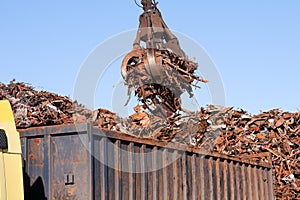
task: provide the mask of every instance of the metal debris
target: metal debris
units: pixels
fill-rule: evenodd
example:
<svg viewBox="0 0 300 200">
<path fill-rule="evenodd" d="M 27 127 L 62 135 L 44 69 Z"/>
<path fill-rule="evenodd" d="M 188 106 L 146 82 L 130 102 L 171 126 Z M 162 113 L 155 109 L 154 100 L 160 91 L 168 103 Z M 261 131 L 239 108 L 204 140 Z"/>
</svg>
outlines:
<svg viewBox="0 0 300 200">
<path fill-rule="evenodd" d="M 274 190 L 276 199 L 295 199 L 299 198 L 300 190 L 300 141 L 299 137 L 300 131 L 300 113 L 292 113 L 284 112 L 278 109 L 273 110 L 253 116 L 249 115 L 245 110 L 233 110 L 231 107 L 221 113 L 220 118 L 215 118 L 215 122 L 220 126 L 219 136 L 215 139 L 214 151 L 223 154 L 239 158 L 245 160 L 271 162 L 273 166 Z M 269 153 L 271 153 L 272 157 L 268 157 Z"/>
<path fill-rule="evenodd" d="M 145 138 L 149 138 L 162 141 L 180 143 L 199 148 L 204 152 L 210 153 L 214 152 L 233 157 L 238 158 L 243 161 L 272 163 L 273 167 L 274 191 L 276 199 L 297 199 L 300 191 L 300 142 L 299 138 L 300 130 L 300 113 L 292 113 L 284 112 L 278 109 L 265 112 L 253 116 L 241 109 L 236 111 L 233 107 L 225 108 L 221 108 L 210 105 L 206 108 L 201 108 L 200 111 L 193 113 L 183 113 L 175 116 L 163 121 L 158 117 L 153 115 L 149 115 L 151 121 L 147 127 L 133 127 L 129 120 L 125 124 L 122 124 L 124 132 Z"/>
<path fill-rule="evenodd" d="M 120 127 L 118 126 L 116 122 L 117 120 L 117 115 L 114 113 L 106 109 L 101 108 L 93 112 L 93 116 L 94 116 L 92 120 L 93 123 L 100 128 L 102 128 L 115 131 L 120 131 Z"/>
<path fill-rule="evenodd" d="M 150 123 L 150 120 L 149 115 L 146 111 L 143 106 L 136 106 L 134 109 L 136 113 L 132 114 L 130 117 L 130 118 L 134 124 L 142 127 L 148 127 Z"/>
<path fill-rule="evenodd" d="M 66 97 L 60 96 L 56 94 L 44 91 L 40 91 L 34 90 L 34 88 L 24 83 L 17 83 L 12 81 L 7 85 L 0 83 L 0 100 L 5 99 L 9 100 L 12 106 L 16 123 L 17 128 L 24 128 L 36 126 L 42 126 L 55 125 L 69 123 L 74 123 L 73 114 L 78 113 L 74 116 L 78 121 L 83 121 L 85 116 L 89 116 L 87 110 L 76 102 L 77 101 L 73 102 L 70 98 Z"/>
<path fill-rule="evenodd" d="M 208 82 L 195 74 L 198 64 L 187 57 L 180 46 L 177 38 L 169 29 L 165 23 L 159 10 L 156 3 L 151 0 L 142 0 L 141 4 L 143 5 L 144 12 L 140 17 L 140 23 L 133 46 L 133 50 L 124 57 L 121 67 L 121 73 L 125 82 L 128 87 L 128 100 L 126 104 L 129 102 L 131 94 L 134 90 L 136 96 L 151 113 L 164 119 L 168 118 L 181 109 L 181 95 L 186 91 L 192 98 L 193 94 L 192 86 L 196 86 L 195 82 Z"/>
<path fill-rule="evenodd" d="M 299 196 L 300 190 L 300 112 L 296 113 L 285 112 L 277 109 L 262 113 L 253 116 L 243 110 L 236 110 L 231 107 L 227 108 L 212 106 L 205 108 L 201 108 L 198 112 L 184 113 L 178 114 L 163 120 L 159 117 L 145 112 L 144 107 L 140 106 L 135 107 L 136 113 L 129 118 L 122 118 L 110 111 L 102 108 L 94 111 L 90 111 L 67 97 L 63 97 L 46 91 L 36 91 L 34 88 L 23 83 L 16 83 L 12 81 L 7 85 L 0 83 L 0 99 L 7 99 L 11 102 L 17 126 L 18 129 L 36 126 L 44 126 L 71 123 L 90 123 L 101 128 L 113 131 L 119 131 L 120 134 L 128 134 L 133 136 L 169 142 L 181 143 L 191 147 L 198 148 L 209 153 L 215 152 L 253 162 L 267 162 L 273 164 L 274 186 L 275 195 L 277 199 L 295 199 Z"/>
</svg>

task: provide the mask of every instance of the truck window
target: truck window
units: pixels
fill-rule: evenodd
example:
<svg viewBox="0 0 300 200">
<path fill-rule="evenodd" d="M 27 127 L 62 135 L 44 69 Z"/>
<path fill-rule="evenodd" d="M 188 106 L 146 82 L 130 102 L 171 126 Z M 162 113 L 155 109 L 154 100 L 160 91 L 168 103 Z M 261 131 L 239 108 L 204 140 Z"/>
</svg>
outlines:
<svg viewBox="0 0 300 200">
<path fill-rule="evenodd" d="M 0 129 L 0 149 L 8 149 L 8 145 L 7 138 L 5 131 L 2 129 Z"/>
</svg>

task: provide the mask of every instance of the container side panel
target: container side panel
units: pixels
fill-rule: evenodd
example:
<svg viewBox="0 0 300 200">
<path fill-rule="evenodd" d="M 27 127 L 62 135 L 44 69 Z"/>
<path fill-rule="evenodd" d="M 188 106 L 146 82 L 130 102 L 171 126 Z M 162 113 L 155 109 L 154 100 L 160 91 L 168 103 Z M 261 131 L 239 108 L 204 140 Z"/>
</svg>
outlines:
<svg viewBox="0 0 300 200">
<path fill-rule="evenodd" d="M 121 192 L 121 181 L 122 183 L 121 174 L 121 163 L 120 148 L 121 142 L 122 141 L 118 140 L 115 142 L 114 149 L 114 173 L 115 183 L 114 187 L 115 191 L 115 199 L 120 199 L 122 195 Z"/>
<path fill-rule="evenodd" d="M 107 192 L 108 199 L 116 199 L 115 194 L 115 168 L 114 170 L 115 154 L 116 156 L 114 149 L 115 141 L 109 140 L 107 140 L 106 150 L 107 164 L 107 188 L 106 192 Z"/>
<path fill-rule="evenodd" d="M 245 164 L 242 164 L 241 167 L 241 174 L 242 182 L 241 180 L 242 184 L 242 194 L 241 192 L 242 199 L 247 199 L 247 190 L 248 192 L 247 185 L 247 181 L 246 172 L 246 168 Z"/>
<path fill-rule="evenodd" d="M 178 176 L 178 186 L 176 190 L 177 192 L 178 190 L 178 199 L 182 200 L 183 198 L 183 178 L 182 163 L 182 153 L 180 152 L 178 152 L 177 167 L 177 173 L 174 175 Z"/>
<path fill-rule="evenodd" d="M 157 147 L 154 147 L 152 153 L 152 163 L 151 167 L 153 180 L 152 182 L 153 192 L 152 197 L 153 195 L 153 200 L 157 200 L 158 196 L 158 178 L 157 163 L 157 159 L 158 155 L 157 157 L 158 152 L 157 151 Z"/>
<path fill-rule="evenodd" d="M 194 190 L 195 184 L 194 186 L 195 179 L 194 175 L 195 173 L 194 162 L 194 158 L 192 154 L 187 154 L 186 161 L 186 173 L 187 181 L 186 179 L 187 185 L 187 197 L 190 197 L 190 199 L 195 199 L 195 188 Z"/>
<path fill-rule="evenodd" d="M 234 163 L 232 160 L 229 164 L 229 189 L 230 187 L 229 192 L 230 199 L 236 199 L 236 194 L 237 192 L 235 186 L 235 172 Z"/>
<path fill-rule="evenodd" d="M 128 155 L 128 160 L 129 178 L 129 183 L 128 181 L 129 189 L 129 200 L 137 199 L 136 198 L 135 190 L 136 186 L 136 163 L 137 163 L 135 159 L 134 150 L 134 143 L 130 142 L 129 144 Z"/>
<path fill-rule="evenodd" d="M 218 195 L 220 194 L 219 179 L 219 169 L 218 167 L 219 163 L 218 159 L 214 159 L 212 165 L 213 165 L 212 168 L 212 178 L 213 192 L 214 190 L 213 195 L 213 199 L 219 199 Z"/>
<path fill-rule="evenodd" d="M 136 173 L 135 174 L 135 185 L 134 192 L 135 190 L 136 199 L 141 199 L 141 188 L 143 187 L 142 184 L 142 179 L 141 156 L 141 146 L 139 145 L 135 145 L 134 148 L 134 159 L 136 163 L 135 166 Z"/>
<path fill-rule="evenodd" d="M 260 200 L 262 199 L 262 196 L 264 192 L 262 187 L 261 184 L 261 178 L 260 171 L 258 167 L 253 168 L 255 169 L 255 170 L 254 174 L 255 172 L 256 182 L 257 194 L 257 198 Z"/>
<path fill-rule="evenodd" d="M 153 171 L 152 167 L 153 159 L 153 148 L 149 146 L 146 146 L 146 165 L 145 167 L 147 175 L 147 199 L 152 200 L 154 199 L 153 194 L 154 189 L 153 186 L 154 176 L 152 171 Z"/>
<path fill-rule="evenodd" d="M 270 199 L 271 199 L 273 200 L 274 198 L 273 182 L 272 170 L 271 169 L 267 169 L 268 175 L 268 188 Z"/>
<path fill-rule="evenodd" d="M 241 167 L 240 163 L 235 163 L 235 177 L 236 193 L 236 199 L 242 199 L 242 180 L 241 182 L 242 176 L 241 171 Z"/>
<path fill-rule="evenodd" d="M 88 162 L 89 160 L 89 155 L 78 134 L 75 133 L 74 135 L 63 135 L 57 136 L 52 138 L 52 148 L 53 158 L 52 183 L 52 190 L 53 200 L 60 199 L 90 199 L 89 188 L 90 190 L 90 171 Z M 87 140 L 87 135 L 81 135 L 83 140 Z"/>
<path fill-rule="evenodd" d="M 195 199 L 199 199 L 200 200 L 202 197 L 201 185 L 202 183 L 201 184 L 200 168 L 200 157 L 196 155 L 193 155 L 194 160 L 195 164 L 195 173 L 194 175 L 195 179 L 194 177 L 195 181 L 194 179 L 195 187 Z"/>
<path fill-rule="evenodd" d="M 99 174 L 93 176 L 98 176 L 100 179 L 100 188 L 101 192 L 99 197 L 97 198 L 103 200 L 104 200 L 108 199 L 107 186 L 107 164 L 106 166 L 107 160 L 106 152 L 107 138 L 102 138 L 100 139 L 99 144 L 99 152 L 97 153 L 99 160 Z"/>
<path fill-rule="evenodd" d="M 24 149 L 22 152 L 23 161 L 23 165 L 24 172 L 23 170 L 24 192 L 25 192 L 24 199 L 38 199 L 42 198 L 49 197 L 49 194 L 44 189 L 50 184 L 47 182 L 45 182 L 44 176 L 46 172 L 44 164 L 44 147 L 45 145 L 43 136 L 31 138 L 22 138 L 21 143 L 22 141 L 22 149 Z"/>
<path fill-rule="evenodd" d="M 163 152 L 162 156 L 162 160 L 164 168 L 162 170 L 162 175 L 161 175 L 163 180 L 162 181 L 162 185 L 163 189 L 162 198 L 165 200 L 169 200 L 171 198 L 170 195 L 170 187 L 172 180 L 170 176 L 170 164 L 171 160 L 169 153 L 167 149 L 164 149 Z"/>
<path fill-rule="evenodd" d="M 202 155 L 193 151 L 186 152 L 181 148 L 176 149 L 176 144 L 167 147 L 161 145 L 156 141 L 137 139 L 119 134 L 91 128 L 93 135 L 88 135 L 86 131 L 79 134 L 70 131 L 74 129 L 63 126 L 65 128 L 46 127 L 22 133 L 22 154 L 24 166 L 24 174 L 26 178 L 25 197 L 31 198 L 34 193 L 40 195 L 38 199 L 46 198 L 50 200 L 59 199 L 84 199 L 107 200 L 122 199 L 127 200 L 131 199 L 152 200 L 159 199 L 180 200 L 233 199 L 273 199 L 272 176 L 271 169 L 248 164 L 226 157 L 211 155 Z M 82 140 L 91 141 L 92 152 L 92 161 L 88 149 L 83 145 Z M 58 130 L 67 132 L 57 132 Z"/>
<path fill-rule="evenodd" d="M 167 185 L 168 195 L 167 199 L 175 199 L 174 194 L 175 177 L 173 169 L 174 161 L 174 155 L 173 150 L 168 150 L 170 151 L 166 151 L 167 157 L 166 155 L 167 159 L 166 161 L 171 164 L 169 164 L 166 171 L 167 177 L 165 180 L 168 184 Z"/>
<path fill-rule="evenodd" d="M 147 199 L 148 187 L 147 185 L 148 181 L 148 174 L 146 173 L 147 167 L 146 150 L 146 144 L 142 145 L 140 150 L 141 154 L 140 153 L 141 167 L 141 196 L 141 200 L 145 200 Z"/>
<path fill-rule="evenodd" d="M 121 145 L 121 166 L 122 170 L 121 174 L 122 178 L 122 198 L 120 199 L 127 200 L 129 199 L 129 187 L 132 187 L 130 186 L 129 185 L 129 167 L 128 162 L 129 164 L 128 158 L 129 158 L 128 154 L 129 148 L 129 143 L 125 142 L 122 142 Z"/>
<path fill-rule="evenodd" d="M 163 162 L 163 150 L 159 148 L 157 152 L 157 161 L 158 165 L 157 165 L 159 169 L 158 168 L 157 175 L 157 194 L 158 194 L 157 196 L 159 200 L 164 200 L 164 192 L 165 186 L 163 184 L 163 168 L 167 168 L 166 167 Z"/>
<path fill-rule="evenodd" d="M 94 190 L 93 195 L 93 199 L 101 199 L 101 172 L 100 168 L 101 170 L 100 164 L 101 166 L 100 157 L 100 142 L 101 138 L 96 136 L 93 136 L 94 140 L 93 141 L 93 184 Z"/>
<path fill-rule="evenodd" d="M 201 200 L 205 200 L 205 177 L 204 166 L 205 158 L 201 157 L 200 156 L 199 163 L 199 173 L 200 189 L 200 198 Z"/>
<path fill-rule="evenodd" d="M 187 169 L 187 154 L 185 151 L 182 155 L 182 165 L 181 163 L 182 167 L 182 187 L 183 195 L 182 193 L 183 199 L 183 200 L 187 200 L 188 198 L 189 193 L 188 190 L 188 185 L 187 180 L 191 177 L 186 177 L 188 176 Z"/>
<path fill-rule="evenodd" d="M 252 184 L 251 171 L 251 167 L 250 165 L 246 165 L 246 169 L 244 170 L 246 170 L 245 174 L 246 178 L 246 186 L 247 190 L 246 195 L 247 199 L 251 200 L 253 199 L 252 196 Z"/>
<path fill-rule="evenodd" d="M 177 199 L 179 198 L 178 195 L 179 185 L 178 181 L 179 183 L 179 178 L 178 174 L 179 174 L 177 163 L 178 163 L 178 153 L 175 149 L 175 151 L 173 151 L 173 158 L 171 158 L 175 161 L 172 164 L 172 179 L 173 183 L 172 181 L 172 186 L 170 190 L 172 194 L 173 198 L 173 199 Z"/>
<path fill-rule="evenodd" d="M 212 191 L 210 180 L 211 182 L 211 180 L 210 176 L 212 175 L 211 168 L 211 163 L 209 159 L 205 158 L 204 157 L 203 168 L 204 183 L 205 187 L 205 199 L 212 199 L 212 195 L 211 197 Z"/>
</svg>

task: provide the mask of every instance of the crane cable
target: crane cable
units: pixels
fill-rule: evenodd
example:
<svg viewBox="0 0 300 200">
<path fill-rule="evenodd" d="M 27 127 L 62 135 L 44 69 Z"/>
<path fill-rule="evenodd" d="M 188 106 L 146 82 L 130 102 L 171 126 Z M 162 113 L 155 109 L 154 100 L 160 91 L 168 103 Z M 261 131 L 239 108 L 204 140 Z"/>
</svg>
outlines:
<svg viewBox="0 0 300 200">
<path fill-rule="evenodd" d="M 144 8 L 142 6 L 137 3 L 137 0 L 134 0 L 136 5 L 141 8 Z"/>
<path fill-rule="evenodd" d="M 143 6 L 139 5 L 137 2 L 137 0 L 134 0 L 135 3 L 138 7 L 143 8 Z M 153 0 L 152 5 L 156 7 L 157 3 L 156 0 Z"/>
</svg>

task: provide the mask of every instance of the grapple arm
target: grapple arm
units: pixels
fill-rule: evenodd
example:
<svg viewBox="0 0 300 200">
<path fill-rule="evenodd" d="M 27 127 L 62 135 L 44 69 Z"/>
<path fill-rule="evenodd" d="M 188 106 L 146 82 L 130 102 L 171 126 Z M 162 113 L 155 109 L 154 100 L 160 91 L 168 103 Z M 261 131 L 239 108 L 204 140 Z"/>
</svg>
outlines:
<svg viewBox="0 0 300 200">
<path fill-rule="evenodd" d="M 157 3 L 153 0 L 142 0 L 141 2 L 144 12 L 140 15 L 139 22 L 140 22 L 134 43 L 134 49 L 124 57 L 121 68 L 121 72 L 127 86 L 129 96 L 134 88 L 135 93 L 139 100 L 143 103 L 143 107 L 149 110 L 153 114 L 162 118 L 167 118 L 174 114 L 181 109 L 181 96 L 185 91 L 191 96 L 193 96 L 193 91 L 191 86 L 194 81 L 207 82 L 194 74 L 198 66 L 198 64 L 188 59 L 180 46 L 177 38 L 169 29 L 162 17 L 161 13 L 157 7 Z"/>
<path fill-rule="evenodd" d="M 146 49 L 155 49 L 164 50 L 168 49 L 172 51 L 181 57 L 185 57 L 185 54 L 180 47 L 177 37 L 172 33 L 164 21 L 160 12 L 157 7 L 157 2 L 150 0 L 142 0 L 141 2 L 143 6 L 144 14 L 140 15 L 139 22 L 140 22 L 139 27 L 134 43 L 134 48 L 141 47 L 141 43 L 144 42 Z"/>
</svg>

